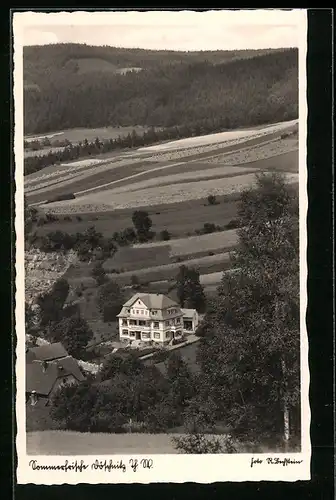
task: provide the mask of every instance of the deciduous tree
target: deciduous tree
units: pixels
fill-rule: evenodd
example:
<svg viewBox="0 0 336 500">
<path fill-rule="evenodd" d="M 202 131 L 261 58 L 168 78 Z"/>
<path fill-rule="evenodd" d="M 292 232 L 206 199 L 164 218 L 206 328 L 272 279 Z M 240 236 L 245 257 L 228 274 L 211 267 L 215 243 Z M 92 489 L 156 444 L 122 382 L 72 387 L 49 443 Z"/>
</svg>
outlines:
<svg viewBox="0 0 336 500">
<path fill-rule="evenodd" d="M 300 424 L 300 351 L 299 316 L 298 201 L 294 191 L 287 185 L 282 177 L 277 175 L 259 175 L 257 179 L 257 189 L 251 189 L 242 195 L 239 211 L 241 226 L 239 230 L 239 246 L 233 257 L 233 262 L 236 272 L 230 275 L 224 274 L 216 297 L 206 318 L 207 327 L 202 341 L 199 358 L 204 376 L 203 381 L 216 404 L 220 416 L 238 433 L 256 437 L 267 436 L 283 436 L 286 446 L 291 436 L 298 435 Z"/>
<path fill-rule="evenodd" d="M 103 316 L 103 321 L 108 322 L 116 320 L 116 316 L 120 311 L 124 302 L 124 296 L 118 284 L 110 280 L 109 282 L 99 287 L 98 292 L 97 300 L 99 309 Z"/>
</svg>

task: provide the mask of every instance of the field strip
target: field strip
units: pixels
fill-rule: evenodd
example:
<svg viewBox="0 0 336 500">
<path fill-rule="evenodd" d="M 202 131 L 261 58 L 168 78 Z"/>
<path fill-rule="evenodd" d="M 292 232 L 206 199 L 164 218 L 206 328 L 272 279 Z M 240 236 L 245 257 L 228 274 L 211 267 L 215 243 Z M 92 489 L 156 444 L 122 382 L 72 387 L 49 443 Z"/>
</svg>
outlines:
<svg viewBox="0 0 336 500">
<path fill-rule="evenodd" d="M 196 252 L 194 251 L 200 252 L 216 248 L 221 248 L 228 245 L 232 246 L 236 244 L 238 240 L 237 231 L 235 228 L 230 230 L 221 231 L 203 235 L 191 236 L 182 238 L 178 238 L 167 241 L 159 241 L 144 243 L 137 243 L 132 246 L 132 248 L 151 248 L 165 246 L 169 245 L 171 248 L 172 255 L 178 255 L 179 251 L 183 251 L 183 249 L 189 253 Z"/>
<path fill-rule="evenodd" d="M 51 187 L 55 185 L 60 185 L 65 182 L 70 184 L 74 178 L 76 180 L 79 178 L 84 179 L 98 173 L 104 172 L 108 170 L 112 170 L 119 167 L 123 167 L 125 164 L 132 164 L 136 162 L 140 162 L 142 160 L 126 160 L 117 158 L 113 162 L 113 159 L 106 160 L 102 160 L 95 164 L 91 166 L 86 164 L 78 167 L 70 171 L 60 171 L 54 174 L 58 175 L 49 175 L 49 178 L 59 176 L 59 178 L 51 182 L 49 181 L 45 182 L 45 187 Z M 34 179 L 27 182 L 28 186 L 31 183 L 36 183 L 37 185 L 38 180 Z M 42 189 L 43 183 L 38 186 L 33 187 L 35 190 Z M 72 164 L 68 164 L 69 168 Z"/>
<path fill-rule="evenodd" d="M 223 276 L 224 271 L 222 272 L 217 272 L 206 274 L 204 274 L 200 275 L 200 283 L 203 285 L 213 285 L 218 284 L 220 283 Z"/>
<path fill-rule="evenodd" d="M 137 156 L 137 152 L 122 153 L 122 157 L 110 158 L 106 160 L 93 159 L 89 160 L 82 160 L 61 165 L 64 171 L 65 177 L 52 183 L 48 181 L 32 188 L 26 187 L 26 193 L 41 194 L 45 191 L 49 191 L 57 187 L 67 187 L 73 183 L 97 174 L 105 172 L 123 165 L 127 168 L 127 164 L 133 164 L 142 160 Z M 162 166 L 166 169 L 186 162 L 190 163 L 197 162 L 202 157 L 205 161 L 223 155 L 228 157 L 233 154 L 233 151 L 221 152 L 217 150 L 205 155 L 201 153 L 196 155 L 196 159 L 180 158 L 180 162 Z M 116 180 L 76 192 L 75 195 L 82 195 L 121 182 L 132 178 L 130 175 L 122 179 Z M 255 148 L 259 148 L 272 142 L 276 142 L 279 137 L 255 144 Z M 74 175 L 74 169 L 70 172 L 64 168 L 71 168 L 72 164 L 80 170 L 86 170 L 79 175 Z M 86 166 L 88 161 L 92 161 L 99 162 L 99 166 L 89 168 Z M 64 172 L 52 172 L 46 175 L 46 179 L 52 176 L 60 175 Z M 157 159 L 148 157 L 143 159 L 149 164 Z M 38 182 L 37 178 L 27 180 L 27 184 Z M 240 151 L 253 147 L 249 144 L 240 148 Z M 163 167 L 155 167 L 154 169 L 149 168 L 147 172 L 159 170 Z M 43 204 L 44 200 L 34 203 L 34 205 Z M 257 139 L 248 137 L 246 142 Z M 138 173 L 140 175 L 146 175 L 146 171 Z M 212 149 L 216 145 L 210 145 Z M 78 166 L 81 162 L 84 165 Z M 44 177 L 43 173 L 39 178 Z M 236 150 L 239 145 L 235 145 Z M 230 146 L 226 145 L 225 149 Z M 111 163 L 115 164 L 112 167 Z"/>
<path fill-rule="evenodd" d="M 153 173 L 174 167 L 182 165 L 186 163 L 196 163 L 200 160 L 195 159 L 193 160 L 181 161 L 176 163 L 172 163 L 168 165 L 160 166 L 129 176 L 123 178 L 118 180 L 111 181 L 107 183 L 91 188 L 84 190 L 79 191 L 75 193 L 76 196 L 89 193 L 107 187 L 142 176 L 146 175 L 148 173 L 152 174 Z M 231 165 L 232 167 L 241 168 L 240 165 L 244 165 L 246 163 L 253 163 L 250 161 L 246 161 L 241 164 L 235 165 Z M 274 141 L 273 140 L 261 143 L 260 147 L 266 145 Z M 209 154 L 209 156 L 202 158 L 202 161 L 213 157 L 213 154 Z M 228 156 L 234 154 L 231 152 L 226 153 Z M 283 154 L 283 152 L 279 152 L 276 156 Z M 247 148 L 254 148 L 254 146 L 247 146 Z M 218 156 L 222 154 L 224 153 L 219 153 Z M 253 160 L 256 162 L 259 160 Z M 254 166 L 250 168 L 255 168 Z"/>
<path fill-rule="evenodd" d="M 51 191 L 55 188 L 65 187 L 69 187 L 70 192 L 72 184 L 81 180 L 89 179 L 94 176 L 97 176 L 97 174 L 104 174 L 105 172 L 112 171 L 129 166 L 134 165 L 143 166 L 143 161 L 138 159 L 134 160 L 120 160 L 115 162 L 107 161 L 97 166 L 85 171 L 86 172 L 81 172 L 77 175 L 72 175 L 67 178 L 63 178 L 59 180 L 49 183 L 43 187 L 37 187 L 33 189 L 26 191 L 32 194 L 40 194 L 46 192 Z"/>
<path fill-rule="evenodd" d="M 90 188 L 76 192 L 75 191 L 75 196 L 79 196 L 84 194 L 91 193 L 97 190 L 99 191 L 103 188 L 107 187 L 136 178 L 146 175 L 148 173 L 152 174 L 153 173 L 174 167 L 182 165 L 186 163 L 197 163 L 198 159 L 190 160 L 186 162 L 182 161 L 152 168 L 129 176 L 124 177 L 124 178 L 112 181 Z M 212 153 L 209 157 L 203 158 L 205 159 L 213 157 Z M 272 141 L 267 141 L 266 144 L 270 142 Z M 228 155 L 233 153 L 231 151 Z M 245 163 L 250 163 L 249 161 Z M 236 165 L 231 165 L 234 167 Z M 236 167 L 239 168 L 239 166 Z M 281 154 L 283 153 L 278 153 Z"/>
<path fill-rule="evenodd" d="M 125 186 L 115 188 L 110 191 L 113 194 L 136 191 L 144 189 L 155 186 L 168 186 L 179 182 L 182 183 L 188 183 L 202 181 L 217 178 L 219 179 L 233 177 L 256 172 L 260 169 L 255 168 L 233 167 L 221 167 L 219 168 L 213 168 L 206 170 L 198 170 L 165 176 L 156 177 L 142 181 L 129 184 Z"/>
<path fill-rule="evenodd" d="M 135 270 L 126 271 L 118 274 L 114 273 L 109 273 L 107 269 L 107 272 L 109 277 L 113 279 L 113 277 L 122 277 L 131 276 L 135 274 L 139 275 L 139 276 L 147 274 L 149 272 L 158 272 L 162 271 L 179 269 L 180 266 L 184 263 L 191 267 L 203 266 L 207 266 L 216 263 L 224 263 L 230 261 L 230 256 L 229 252 L 224 252 L 218 254 L 196 258 L 187 260 L 183 262 L 170 263 L 157 266 L 153 266 L 148 268 L 142 268 L 135 271 Z"/>
<path fill-rule="evenodd" d="M 297 125 L 297 120 L 293 120 L 289 122 L 282 122 L 270 125 L 258 130 L 252 129 L 236 130 L 217 133 L 171 141 L 167 143 L 141 148 L 140 151 L 163 151 L 171 149 L 178 149 L 183 148 L 205 146 L 243 139 L 270 134 L 273 132 L 283 131 L 282 130 Z"/>
<path fill-rule="evenodd" d="M 144 171 L 146 172 L 141 172 L 125 177 L 121 179 L 112 181 L 93 188 L 88 188 L 90 189 L 80 191 L 75 193 L 76 196 L 79 195 L 88 193 L 96 190 L 100 190 L 101 188 L 109 186 L 117 183 L 123 181 L 135 178 L 140 176 L 148 172 Z M 157 167 L 150 169 L 150 173 L 173 167 L 174 166 L 181 165 L 184 163 L 182 162 L 178 162 L 180 163 L 176 163 L 168 165 Z"/>
<path fill-rule="evenodd" d="M 54 213 L 87 213 L 100 211 L 154 206 L 162 204 L 166 204 L 177 203 L 189 200 L 205 199 L 210 193 L 217 196 L 239 193 L 244 190 L 254 186 L 256 181 L 255 174 L 245 174 L 239 176 L 223 178 L 185 184 L 171 184 L 168 189 L 167 186 L 158 186 L 146 189 L 124 193 L 113 194 L 110 190 L 102 191 L 98 193 L 86 195 L 80 198 L 47 204 L 43 208 L 49 212 Z M 298 174 L 292 174 L 286 174 L 286 179 L 288 183 L 298 183 Z"/>
</svg>

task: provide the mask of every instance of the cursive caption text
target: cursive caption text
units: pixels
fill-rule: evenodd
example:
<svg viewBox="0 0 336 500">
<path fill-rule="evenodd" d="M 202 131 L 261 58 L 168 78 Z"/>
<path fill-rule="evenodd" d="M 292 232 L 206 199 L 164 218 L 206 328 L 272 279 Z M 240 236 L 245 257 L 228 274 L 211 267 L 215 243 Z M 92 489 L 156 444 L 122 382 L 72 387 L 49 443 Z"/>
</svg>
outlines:
<svg viewBox="0 0 336 500">
<path fill-rule="evenodd" d="M 152 459 L 148 458 L 136 459 L 131 458 L 127 463 L 122 460 L 96 460 L 90 463 L 87 463 L 83 460 L 78 460 L 70 461 L 66 460 L 61 464 L 42 464 L 35 460 L 30 460 L 29 465 L 33 471 L 51 471 L 74 472 L 84 472 L 89 470 L 109 472 L 118 471 L 126 472 L 128 469 L 136 472 L 140 469 L 145 469 L 149 470 L 153 468 L 154 464 Z"/>
</svg>

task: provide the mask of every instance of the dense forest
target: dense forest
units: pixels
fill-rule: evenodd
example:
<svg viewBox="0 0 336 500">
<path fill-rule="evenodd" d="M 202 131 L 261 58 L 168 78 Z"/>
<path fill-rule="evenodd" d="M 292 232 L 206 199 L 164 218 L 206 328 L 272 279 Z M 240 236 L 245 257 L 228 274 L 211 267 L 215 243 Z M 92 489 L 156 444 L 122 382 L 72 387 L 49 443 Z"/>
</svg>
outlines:
<svg viewBox="0 0 336 500">
<path fill-rule="evenodd" d="M 185 53 L 164 51 L 153 51 L 63 44 L 35 47 L 25 47 L 24 52 L 24 108 L 26 134 L 42 133 L 77 127 L 127 126 L 144 125 L 155 127 L 196 126 L 201 130 L 214 131 L 292 119 L 298 116 L 298 53 L 296 49 L 266 51 L 202 52 Z M 130 71 L 119 71 L 127 67 Z"/>
</svg>

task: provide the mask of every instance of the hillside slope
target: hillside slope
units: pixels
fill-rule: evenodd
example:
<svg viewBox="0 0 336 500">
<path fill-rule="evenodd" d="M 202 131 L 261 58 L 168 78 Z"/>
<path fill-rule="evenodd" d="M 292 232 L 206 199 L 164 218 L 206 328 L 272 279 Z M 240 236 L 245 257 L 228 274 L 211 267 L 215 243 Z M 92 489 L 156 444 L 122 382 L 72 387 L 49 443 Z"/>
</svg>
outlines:
<svg viewBox="0 0 336 500">
<path fill-rule="evenodd" d="M 144 125 L 161 127 L 192 126 L 194 135 L 215 131 L 297 118 L 298 108 L 298 66 L 296 49 L 265 51 L 208 52 L 194 53 L 166 52 L 71 45 L 28 47 L 24 48 L 25 112 L 25 133 L 41 133 L 77 127 L 129 126 Z"/>
</svg>

